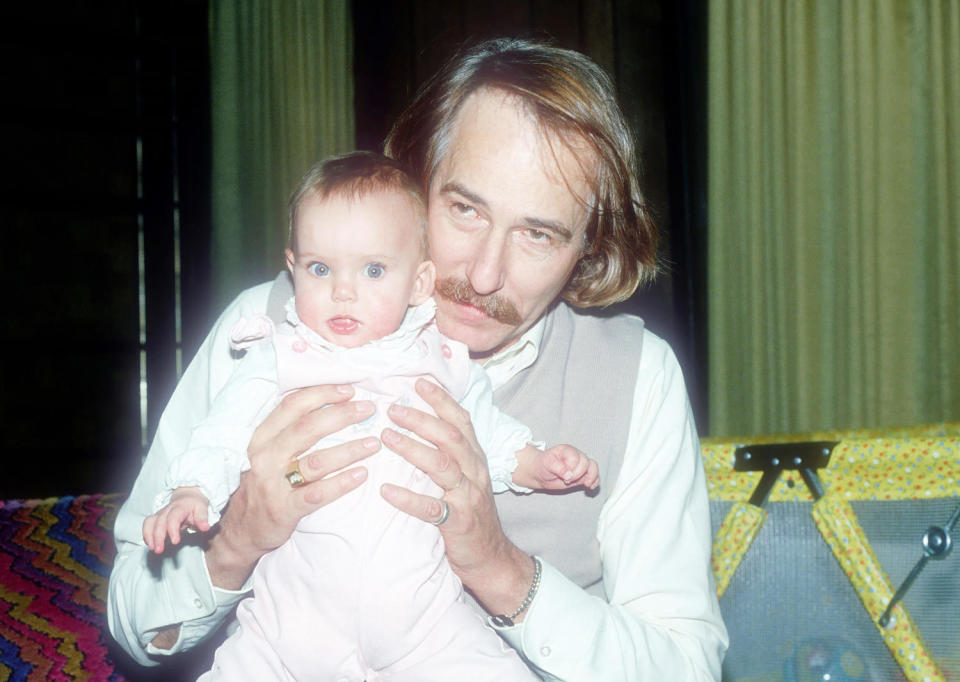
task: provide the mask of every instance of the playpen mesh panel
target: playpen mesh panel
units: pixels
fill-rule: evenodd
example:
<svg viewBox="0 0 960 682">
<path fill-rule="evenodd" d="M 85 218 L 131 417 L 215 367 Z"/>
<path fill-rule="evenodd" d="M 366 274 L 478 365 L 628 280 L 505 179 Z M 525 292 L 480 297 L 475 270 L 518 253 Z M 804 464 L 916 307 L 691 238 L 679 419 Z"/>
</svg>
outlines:
<svg viewBox="0 0 960 682">
<path fill-rule="evenodd" d="M 767 520 L 741 562 L 720 602 L 730 637 L 730 647 L 723 668 L 724 682 L 804 682 L 815 680 L 866 680 L 884 682 L 908 679 L 884 643 L 855 590 L 813 522 L 810 502 L 778 502 L 766 504 Z M 921 540 L 928 526 L 945 524 L 958 505 L 957 497 L 914 501 L 857 501 L 850 503 L 871 547 L 895 590 L 922 554 Z M 931 559 L 902 600 L 936 665 L 947 680 L 960 680 L 960 551 L 955 550 L 942 559 Z M 716 501 L 710 503 L 715 533 L 733 503 Z M 957 544 L 960 525 L 952 533 Z"/>
</svg>

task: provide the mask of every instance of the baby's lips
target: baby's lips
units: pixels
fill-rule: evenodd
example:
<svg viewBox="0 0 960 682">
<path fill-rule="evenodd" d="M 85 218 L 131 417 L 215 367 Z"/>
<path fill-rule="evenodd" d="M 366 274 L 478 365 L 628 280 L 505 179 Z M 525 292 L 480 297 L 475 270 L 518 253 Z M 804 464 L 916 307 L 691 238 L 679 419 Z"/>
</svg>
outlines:
<svg viewBox="0 0 960 682">
<path fill-rule="evenodd" d="M 328 320 L 327 325 L 334 333 L 342 335 L 347 335 L 356 331 L 359 326 L 359 322 L 354 318 L 347 316 L 337 316 Z"/>
</svg>

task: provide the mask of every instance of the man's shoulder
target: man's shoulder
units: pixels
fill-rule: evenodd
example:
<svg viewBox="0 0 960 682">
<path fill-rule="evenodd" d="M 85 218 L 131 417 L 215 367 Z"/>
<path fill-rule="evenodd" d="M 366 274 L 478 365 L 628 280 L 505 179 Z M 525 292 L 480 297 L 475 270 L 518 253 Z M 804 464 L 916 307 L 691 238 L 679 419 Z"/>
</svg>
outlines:
<svg viewBox="0 0 960 682">
<path fill-rule="evenodd" d="M 642 353 L 642 365 L 666 366 L 676 364 L 676 357 L 669 343 L 646 326 L 642 318 L 630 313 L 593 309 L 581 309 L 562 302 L 552 313 L 561 316 L 571 325 L 572 333 L 612 349 L 620 349 L 616 352 Z"/>
<path fill-rule="evenodd" d="M 223 317 L 249 317 L 266 314 L 269 298 L 277 280 L 270 280 L 244 290 L 228 305 L 224 312 Z"/>
<path fill-rule="evenodd" d="M 646 329 L 643 319 L 635 315 L 622 312 L 613 312 L 601 309 L 577 308 L 565 303 L 560 303 L 552 313 L 567 323 L 578 333 L 588 330 L 601 338 L 615 341 L 630 337 L 638 338 L 647 336 L 650 332 Z"/>
</svg>

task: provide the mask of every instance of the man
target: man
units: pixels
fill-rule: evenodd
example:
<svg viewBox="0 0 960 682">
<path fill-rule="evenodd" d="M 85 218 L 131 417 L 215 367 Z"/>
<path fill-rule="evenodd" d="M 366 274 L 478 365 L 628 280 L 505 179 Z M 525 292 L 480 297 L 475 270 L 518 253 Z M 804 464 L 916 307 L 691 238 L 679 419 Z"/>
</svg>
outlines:
<svg viewBox="0 0 960 682">
<path fill-rule="evenodd" d="M 584 308 L 626 299 L 655 269 L 655 236 L 634 177 L 633 144 L 605 74 L 580 54 L 523 41 L 487 42 L 459 56 L 425 86 L 391 132 L 386 151 L 411 169 L 427 189 L 431 253 L 438 270 L 438 321 L 443 333 L 465 343 L 490 374 L 498 406 L 553 442 L 570 442 L 601 462 L 600 494 L 492 496 L 484 460 L 465 413 L 447 395 L 423 382 L 417 389 L 437 415 L 396 407 L 389 415 L 398 426 L 420 435 L 425 443 L 388 428 L 382 442 L 423 470 L 447 492 L 438 500 L 385 484 L 380 493 L 396 507 L 441 528 L 450 564 L 501 634 L 545 680 L 718 680 L 726 640 L 709 569 L 710 526 L 697 440 L 679 367 L 667 346 L 632 317 L 599 318 L 581 314 L 559 299 Z M 207 546 L 185 547 L 149 571 L 140 526 L 164 471 L 233 369 L 223 339 L 235 319 L 264 312 L 290 292 L 281 280 L 246 291 L 225 313 L 185 374 L 164 416 L 142 473 L 117 521 L 118 557 L 110 585 L 110 625 L 115 638 L 142 663 L 192 646 L 220 624 L 244 591 L 258 558 L 284 542 L 301 517 L 363 483 L 362 458 L 379 448 L 378 442 L 349 443 L 302 459 L 298 472 L 308 483 L 292 490 L 285 477 L 292 459 L 321 437 L 370 416 L 371 405 L 351 400 L 350 388 L 316 387 L 288 397 L 256 430 L 249 449 L 251 466 Z"/>
</svg>

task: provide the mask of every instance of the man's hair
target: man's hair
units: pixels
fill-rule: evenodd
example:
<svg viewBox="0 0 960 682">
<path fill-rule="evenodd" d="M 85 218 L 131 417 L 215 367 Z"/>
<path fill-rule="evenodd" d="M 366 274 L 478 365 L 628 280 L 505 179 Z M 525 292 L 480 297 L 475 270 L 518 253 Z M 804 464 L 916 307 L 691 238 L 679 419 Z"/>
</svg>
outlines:
<svg viewBox="0 0 960 682">
<path fill-rule="evenodd" d="M 351 200 L 359 200 L 373 193 L 395 191 L 404 193 L 409 199 L 419 221 L 420 247 L 422 256 L 427 258 L 428 250 L 426 223 L 426 203 L 423 193 L 415 179 L 409 175 L 397 161 L 377 153 L 365 151 L 358 151 L 330 158 L 317 163 L 306 172 L 291 194 L 288 201 L 289 238 L 290 248 L 296 253 L 296 223 L 300 207 L 305 199 L 312 198 L 323 200 L 332 196 L 342 197 Z"/>
<path fill-rule="evenodd" d="M 582 255 L 561 297 L 574 305 L 583 307 L 608 305 L 628 298 L 640 284 L 653 278 L 657 269 L 657 232 L 638 184 L 635 145 L 632 134 L 617 103 L 611 81 L 599 65 L 577 52 L 541 43 L 517 39 L 496 39 L 483 42 L 458 54 L 421 88 L 414 100 L 401 115 L 386 139 L 384 151 L 413 172 L 427 190 L 440 162 L 450 145 L 452 130 L 458 112 L 468 96 L 482 88 L 498 89 L 518 98 L 534 118 L 550 145 L 558 142 L 571 148 L 574 158 L 582 158 L 583 142 L 593 151 L 593 164 L 581 163 L 593 193 Z"/>
</svg>

